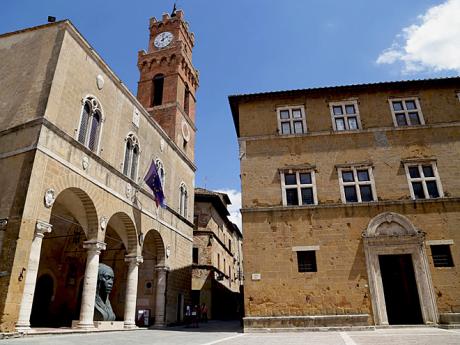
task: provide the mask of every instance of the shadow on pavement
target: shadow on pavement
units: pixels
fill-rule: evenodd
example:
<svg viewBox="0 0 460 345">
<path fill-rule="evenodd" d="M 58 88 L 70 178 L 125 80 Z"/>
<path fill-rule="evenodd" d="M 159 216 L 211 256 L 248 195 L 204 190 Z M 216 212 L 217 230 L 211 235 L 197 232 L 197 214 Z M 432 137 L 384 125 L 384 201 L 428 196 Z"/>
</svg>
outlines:
<svg viewBox="0 0 460 345">
<path fill-rule="evenodd" d="M 166 327 L 160 329 L 164 331 L 169 331 L 194 332 L 198 333 L 203 332 L 216 333 L 220 332 L 237 333 L 243 333 L 243 329 L 239 320 L 225 321 L 215 320 L 211 320 L 206 323 L 199 322 L 199 327 L 192 327 L 188 325 L 182 325 Z M 156 330 L 158 329 L 152 328 L 150 330 Z"/>
</svg>

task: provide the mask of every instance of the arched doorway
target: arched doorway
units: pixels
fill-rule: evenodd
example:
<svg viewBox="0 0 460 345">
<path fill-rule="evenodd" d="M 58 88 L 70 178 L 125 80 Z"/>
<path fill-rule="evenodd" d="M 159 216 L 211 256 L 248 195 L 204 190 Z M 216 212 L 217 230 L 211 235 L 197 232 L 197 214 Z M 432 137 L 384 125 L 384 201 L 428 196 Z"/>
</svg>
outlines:
<svg viewBox="0 0 460 345">
<path fill-rule="evenodd" d="M 143 259 L 143 263 L 139 268 L 139 285 L 137 303 L 137 310 L 136 323 L 140 326 L 150 326 L 156 321 L 155 316 L 157 311 L 158 287 L 159 275 L 158 268 L 165 268 L 165 246 L 160 234 L 156 230 L 152 230 L 146 233 L 143 243 L 143 248 L 142 253 Z M 166 289 L 166 286 L 160 287 Z"/>
<path fill-rule="evenodd" d="M 424 244 L 424 233 L 417 230 L 408 218 L 396 213 L 388 212 L 373 217 L 363 235 L 365 255 L 375 324 L 380 325 L 397 324 L 438 323 L 438 317 L 433 287 Z"/>
<path fill-rule="evenodd" d="M 96 236 L 98 225 L 96 210 L 91 199 L 83 190 L 76 188 L 69 188 L 62 191 L 57 197 L 51 210 L 50 223 L 53 227 L 52 233 L 45 233 L 42 244 L 38 272 L 38 279 L 35 286 L 34 299 L 32 306 L 32 312 L 30 320 L 31 327 L 70 327 L 73 320 L 78 320 L 80 306 L 78 305 L 79 283 L 84 277 L 87 253 L 83 248 L 83 242 Z M 50 288 L 53 283 L 52 294 Z"/>
</svg>

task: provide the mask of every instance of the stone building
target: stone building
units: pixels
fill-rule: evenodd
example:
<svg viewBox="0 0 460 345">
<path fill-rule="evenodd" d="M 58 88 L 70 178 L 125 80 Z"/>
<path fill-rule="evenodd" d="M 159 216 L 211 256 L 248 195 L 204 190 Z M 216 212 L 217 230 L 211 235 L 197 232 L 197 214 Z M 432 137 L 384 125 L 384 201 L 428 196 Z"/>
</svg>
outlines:
<svg viewBox="0 0 460 345">
<path fill-rule="evenodd" d="M 245 262 L 245 329 L 269 327 L 460 323 L 460 178 L 460 77 L 442 79 L 420 80 L 331 87 L 230 96 L 229 100 L 240 147 L 243 226 L 245 230 L 244 256 Z"/>
<path fill-rule="evenodd" d="M 148 50 L 140 52 L 138 63 L 140 74 L 138 98 L 134 96 L 68 20 L 0 35 L 0 78 L 2 82 L 0 97 L 0 184 L 2 188 L 0 195 L 0 331 L 26 331 L 36 326 L 57 327 L 74 325 L 81 328 L 92 328 L 98 267 L 101 261 L 114 269 L 115 279 L 110 301 L 116 316 L 127 329 L 137 323 L 161 326 L 179 321 L 183 318 L 184 304 L 190 300 L 193 229 L 195 110 L 195 92 L 198 85 L 197 73 L 191 61 L 194 38 L 180 10 L 174 16 L 164 15 L 162 20 L 150 19 Z M 157 165 L 167 203 L 165 208 L 156 207 L 154 194 L 143 181 L 152 161 Z"/>
<path fill-rule="evenodd" d="M 237 225 L 230 221 L 227 207 L 231 203 L 228 194 L 211 191 L 201 188 L 195 188 L 193 248 L 192 293 L 192 303 L 198 305 L 205 303 L 208 308 L 208 317 L 215 319 L 235 319 L 241 317 L 242 307 L 243 264 L 242 247 L 242 235 Z"/>
</svg>

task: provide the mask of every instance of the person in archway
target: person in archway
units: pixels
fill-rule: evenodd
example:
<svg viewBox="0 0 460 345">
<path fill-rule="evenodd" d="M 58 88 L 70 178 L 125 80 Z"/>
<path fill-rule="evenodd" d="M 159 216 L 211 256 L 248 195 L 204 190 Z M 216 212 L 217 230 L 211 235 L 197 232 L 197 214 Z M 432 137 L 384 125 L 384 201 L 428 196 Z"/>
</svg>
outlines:
<svg viewBox="0 0 460 345">
<path fill-rule="evenodd" d="M 112 268 L 107 265 L 100 263 L 99 265 L 97 285 L 95 306 L 94 321 L 114 321 L 116 318 L 110 303 L 109 298 L 110 293 L 113 287 L 114 277 L 114 273 Z"/>
<path fill-rule="evenodd" d="M 203 322 L 207 323 L 208 321 L 208 317 L 207 312 L 208 314 L 208 309 L 205 303 L 202 303 L 201 308 L 201 318 L 202 322 Z"/>
</svg>

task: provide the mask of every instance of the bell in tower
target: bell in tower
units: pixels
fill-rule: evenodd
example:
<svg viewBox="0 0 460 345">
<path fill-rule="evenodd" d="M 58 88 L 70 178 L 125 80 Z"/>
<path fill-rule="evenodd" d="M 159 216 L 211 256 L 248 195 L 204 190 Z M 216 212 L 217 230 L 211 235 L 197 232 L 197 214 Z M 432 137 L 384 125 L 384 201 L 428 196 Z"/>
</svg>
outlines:
<svg viewBox="0 0 460 345">
<path fill-rule="evenodd" d="M 190 32 L 188 24 L 185 20 L 181 10 L 175 10 L 172 15 L 163 14 L 161 21 L 154 18 L 150 18 L 150 37 L 147 52 L 143 50 L 138 53 L 138 66 L 140 73 L 137 98 L 168 135 L 187 156 L 193 163 L 196 127 L 195 126 L 195 117 L 196 91 L 198 87 L 198 72 L 192 64 L 192 51 L 194 44 L 194 34 Z"/>
</svg>

